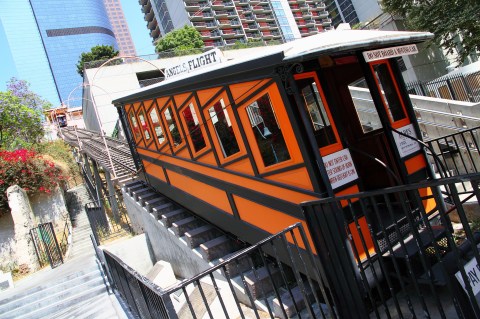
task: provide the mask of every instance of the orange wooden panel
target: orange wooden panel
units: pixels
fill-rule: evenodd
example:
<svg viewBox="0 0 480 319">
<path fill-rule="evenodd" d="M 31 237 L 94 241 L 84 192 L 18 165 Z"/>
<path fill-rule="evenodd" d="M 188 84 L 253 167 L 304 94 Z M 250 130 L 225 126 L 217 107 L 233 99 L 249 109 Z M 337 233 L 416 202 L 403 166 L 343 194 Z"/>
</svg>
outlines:
<svg viewBox="0 0 480 319">
<path fill-rule="evenodd" d="M 244 159 L 225 166 L 225 168 L 236 172 L 248 174 L 253 176 L 254 172 L 250 161 L 248 157 Z"/>
<path fill-rule="evenodd" d="M 143 164 L 147 173 L 148 174 L 153 176 L 165 182 L 167 181 L 163 170 L 161 167 L 147 161 L 143 160 Z"/>
<path fill-rule="evenodd" d="M 282 183 L 313 191 L 313 187 L 309 176 L 306 168 L 302 167 L 297 169 L 285 172 L 280 173 L 266 177 L 266 179 Z"/>
<path fill-rule="evenodd" d="M 182 105 L 184 102 L 185 104 L 186 99 L 190 97 L 191 96 L 191 92 L 187 92 L 189 93 L 186 93 L 174 95 L 174 99 L 177 107 L 183 106 Z"/>
<path fill-rule="evenodd" d="M 422 201 L 422 203 L 424 207 L 426 213 L 432 213 L 437 206 L 437 204 L 435 198 L 430 198 Z M 431 196 L 433 193 L 430 187 L 426 188 L 423 188 L 419 189 L 419 194 L 422 198 L 423 197 Z"/>
<path fill-rule="evenodd" d="M 248 200 L 234 195 L 233 197 L 241 220 L 266 231 L 271 234 L 274 234 L 296 223 L 301 222 L 306 232 L 310 247 L 314 247 L 306 224 L 301 220 L 286 214 Z M 301 248 L 306 248 L 298 233 L 296 236 L 298 243 Z M 293 243 L 293 240 L 287 235 L 288 240 Z"/>
<path fill-rule="evenodd" d="M 235 102 L 239 102 L 244 99 L 250 94 L 261 87 L 261 86 L 266 83 L 271 79 L 263 79 L 265 80 L 247 82 L 236 84 L 231 85 L 229 86 L 233 97 L 235 101 Z"/>
<path fill-rule="evenodd" d="M 356 184 L 352 186 L 340 191 L 336 193 L 335 192 L 335 196 L 340 196 L 345 195 L 354 194 L 359 192 L 359 188 Z M 348 201 L 346 200 L 342 200 L 341 203 L 342 207 L 344 207 L 348 205 Z M 351 199 L 351 202 L 355 202 L 359 200 L 357 199 L 353 198 L 355 199 Z"/>
<path fill-rule="evenodd" d="M 187 148 L 183 148 L 183 149 L 175 154 L 175 156 L 181 157 L 186 159 L 190 159 L 190 155 Z"/>
<path fill-rule="evenodd" d="M 165 105 L 169 100 L 171 98 L 168 96 L 164 97 L 158 98 L 155 100 L 157 101 L 157 105 L 159 109 L 159 111 L 161 111 Z"/>
<path fill-rule="evenodd" d="M 197 96 L 200 102 L 200 106 L 203 106 L 214 96 L 223 88 L 218 87 L 216 88 L 212 88 L 205 90 L 196 91 Z"/>
<path fill-rule="evenodd" d="M 180 189 L 228 213 L 233 215 L 229 201 L 225 191 L 211 186 L 193 179 L 167 169 L 167 174 L 169 178 L 171 185 Z"/>
<path fill-rule="evenodd" d="M 199 162 L 216 166 L 217 164 L 215 157 L 213 152 L 209 152 L 198 159 L 198 163 Z"/>
<path fill-rule="evenodd" d="M 357 225 L 353 222 L 348 225 L 351 235 L 352 235 L 351 244 L 353 243 L 358 254 L 358 257 L 361 261 L 368 257 L 367 255 L 362 242 L 362 236 L 370 256 L 375 253 L 374 245 L 373 244 L 373 240 L 369 231 L 365 216 L 358 219 L 358 225 L 360 228 L 361 236 L 357 229 Z"/>
<path fill-rule="evenodd" d="M 423 154 L 419 154 L 405 161 L 405 165 L 408 173 L 409 175 L 418 171 L 426 167 L 426 163 L 425 158 Z"/>
</svg>

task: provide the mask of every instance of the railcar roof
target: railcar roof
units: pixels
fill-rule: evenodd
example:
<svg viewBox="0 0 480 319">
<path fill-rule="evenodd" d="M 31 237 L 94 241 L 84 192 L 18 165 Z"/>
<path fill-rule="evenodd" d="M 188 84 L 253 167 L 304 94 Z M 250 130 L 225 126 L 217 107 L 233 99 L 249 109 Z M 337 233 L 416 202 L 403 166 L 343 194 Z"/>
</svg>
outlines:
<svg viewBox="0 0 480 319">
<path fill-rule="evenodd" d="M 433 37 L 432 33 L 424 32 L 392 31 L 366 30 L 336 30 L 321 33 L 276 46 L 265 46 L 262 51 L 251 54 L 246 48 L 244 56 L 237 58 L 196 71 L 178 76 L 172 79 L 168 79 L 160 83 L 143 88 L 131 94 L 113 101 L 113 104 L 128 103 L 160 96 L 163 92 L 197 83 L 206 79 L 212 79 L 243 72 L 280 64 L 305 61 L 326 54 L 339 53 L 361 49 L 373 49 L 398 45 L 423 42 Z"/>
</svg>

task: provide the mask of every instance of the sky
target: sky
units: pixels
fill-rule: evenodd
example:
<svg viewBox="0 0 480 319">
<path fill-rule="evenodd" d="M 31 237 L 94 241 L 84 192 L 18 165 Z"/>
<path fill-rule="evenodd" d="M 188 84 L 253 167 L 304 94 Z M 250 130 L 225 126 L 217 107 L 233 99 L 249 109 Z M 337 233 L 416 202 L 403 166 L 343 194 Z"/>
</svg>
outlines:
<svg viewBox="0 0 480 319">
<path fill-rule="evenodd" d="M 151 41 L 147 27 L 147 23 L 144 19 L 141 10 L 141 6 L 137 0 L 121 0 L 122 7 L 137 51 L 137 55 L 145 55 L 154 54 L 154 47 Z M 1 21 L 0 22 L 0 91 L 6 91 L 6 82 L 12 77 L 17 76 L 17 72 L 14 66 L 12 57 L 10 51 L 6 49 L 8 46 Z"/>
</svg>

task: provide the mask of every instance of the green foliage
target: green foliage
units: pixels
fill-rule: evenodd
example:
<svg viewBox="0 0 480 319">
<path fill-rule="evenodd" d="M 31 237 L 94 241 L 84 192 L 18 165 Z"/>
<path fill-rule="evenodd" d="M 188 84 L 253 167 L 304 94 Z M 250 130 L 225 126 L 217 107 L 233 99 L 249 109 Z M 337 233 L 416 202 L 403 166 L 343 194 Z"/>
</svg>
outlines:
<svg viewBox="0 0 480 319">
<path fill-rule="evenodd" d="M 0 92 L 0 149 L 15 149 L 21 147 L 27 147 L 40 141 L 44 133 L 42 123 L 40 110 L 30 108 L 22 103 L 21 99 L 13 94 L 13 93 L 9 91 L 7 92 Z"/>
<path fill-rule="evenodd" d="M 168 33 L 157 42 L 156 47 L 156 51 L 159 52 L 174 50 L 176 53 L 180 53 L 194 49 L 202 48 L 204 44 L 202 40 L 201 35 L 194 27 L 185 25 L 183 28 L 181 28 Z M 192 52 L 187 54 L 193 54 Z M 200 51 L 195 53 L 202 52 Z"/>
<path fill-rule="evenodd" d="M 79 168 L 73 156 L 69 146 L 62 140 L 55 140 L 57 141 L 47 142 L 41 143 L 34 146 L 33 150 L 39 154 L 54 159 L 56 164 L 62 166 L 67 177 L 67 179 L 76 177 L 80 176 Z"/>
<path fill-rule="evenodd" d="M 0 151 L 0 213 L 8 210 L 8 200 L 6 196 L 6 192 L 7 188 L 13 185 L 18 185 L 28 193 L 44 192 L 49 193 L 57 186 L 59 182 L 65 179 L 61 169 L 51 161 L 45 159 L 34 151 L 23 149 L 11 151 Z"/>
<path fill-rule="evenodd" d="M 458 62 L 461 63 L 471 54 L 480 51 L 480 2 L 477 0 L 433 0 L 429 1 L 407 0 L 383 0 L 382 5 L 385 11 L 405 18 L 405 23 L 407 28 L 413 30 L 431 31 L 435 36 L 434 40 L 445 48 L 450 53 L 458 52 Z"/>
<path fill-rule="evenodd" d="M 96 61 L 100 61 L 104 62 L 104 61 L 112 58 L 118 56 L 119 52 L 115 50 L 113 46 L 105 45 L 99 45 L 92 47 L 90 52 L 85 52 L 80 55 L 79 60 L 77 64 L 77 72 L 83 77 L 85 63 Z"/>
</svg>

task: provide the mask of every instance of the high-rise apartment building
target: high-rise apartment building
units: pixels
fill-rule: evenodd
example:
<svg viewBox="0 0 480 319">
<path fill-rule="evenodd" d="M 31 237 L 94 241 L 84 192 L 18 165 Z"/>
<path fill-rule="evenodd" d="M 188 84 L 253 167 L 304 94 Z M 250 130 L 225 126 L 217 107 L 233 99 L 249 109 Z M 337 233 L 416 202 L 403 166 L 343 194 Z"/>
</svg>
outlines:
<svg viewBox="0 0 480 319">
<path fill-rule="evenodd" d="M 349 23 L 352 27 L 360 22 L 358 17 L 354 6 L 351 0 L 325 0 L 326 9 L 330 15 L 332 27 L 337 27 L 341 23 Z"/>
<path fill-rule="evenodd" d="M 136 56 L 136 50 L 130 33 L 129 28 L 124 15 L 120 0 L 103 0 L 106 10 L 109 19 L 114 33 L 116 38 L 119 50 L 121 56 Z"/>
<path fill-rule="evenodd" d="M 220 46 L 231 45 L 237 42 L 247 42 L 253 40 L 269 41 L 273 40 L 288 41 L 298 37 L 311 35 L 320 32 L 329 27 L 331 22 L 328 18 L 325 5 L 322 0 L 139 0 L 152 38 L 154 42 L 167 33 L 184 25 L 194 26 L 202 35 L 205 46 Z"/>
<path fill-rule="evenodd" d="M 51 102 L 54 106 L 65 103 L 72 107 L 82 105 L 80 88 L 69 94 L 82 83 L 82 77 L 77 73 L 76 64 L 81 54 L 100 44 L 113 46 L 118 48 L 103 2 L 95 0 L 78 0 L 65 2 L 57 0 L 0 0 L 0 18 L 7 41 L 7 48 L 1 48 L 10 50 L 18 77 L 29 82 L 32 90 Z"/>
</svg>

